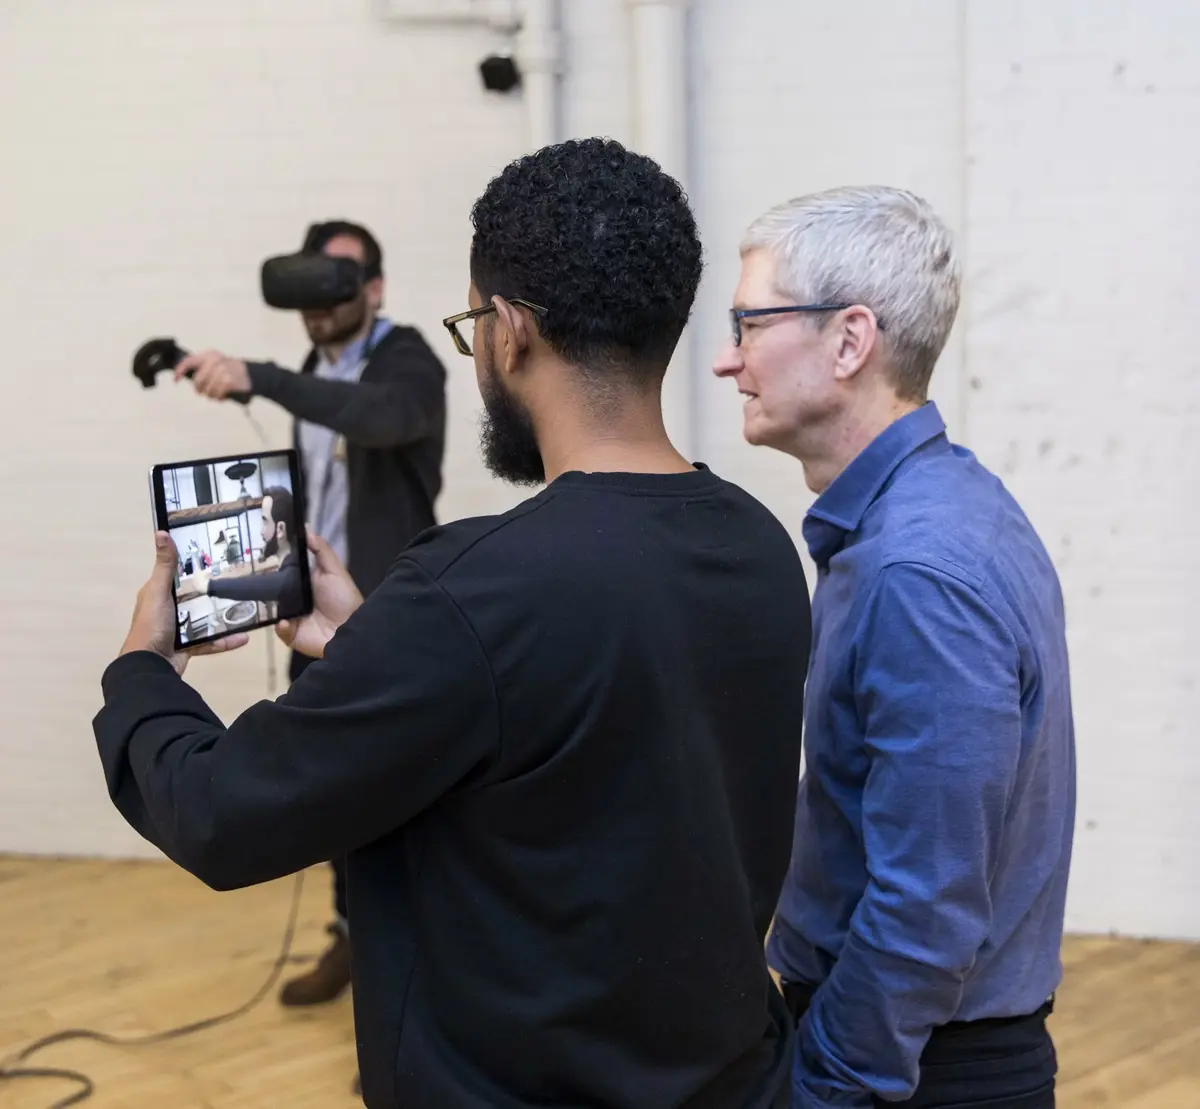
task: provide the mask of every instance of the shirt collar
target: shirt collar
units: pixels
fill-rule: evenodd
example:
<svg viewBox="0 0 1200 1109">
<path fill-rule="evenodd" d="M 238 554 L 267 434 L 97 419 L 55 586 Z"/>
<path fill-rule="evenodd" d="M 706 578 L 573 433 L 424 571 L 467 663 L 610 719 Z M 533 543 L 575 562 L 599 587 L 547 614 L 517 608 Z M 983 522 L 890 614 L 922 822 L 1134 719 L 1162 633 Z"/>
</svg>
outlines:
<svg viewBox="0 0 1200 1109">
<path fill-rule="evenodd" d="M 945 424 L 935 404 L 928 401 L 919 408 L 897 420 L 876 437 L 834 480 L 811 507 L 805 519 L 802 530 L 811 555 L 818 566 L 824 566 L 843 545 L 847 534 L 857 529 L 867 511 L 897 468 L 919 448 L 945 432 Z"/>
</svg>

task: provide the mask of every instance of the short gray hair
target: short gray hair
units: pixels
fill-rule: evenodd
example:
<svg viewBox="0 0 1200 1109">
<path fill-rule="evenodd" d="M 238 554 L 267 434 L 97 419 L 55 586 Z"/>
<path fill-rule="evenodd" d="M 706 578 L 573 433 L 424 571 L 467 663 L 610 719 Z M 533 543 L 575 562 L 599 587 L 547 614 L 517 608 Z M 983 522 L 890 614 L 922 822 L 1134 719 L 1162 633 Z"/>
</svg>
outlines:
<svg viewBox="0 0 1200 1109">
<path fill-rule="evenodd" d="M 765 248 L 774 254 L 778 268 L 777 285 L 800 303 L 862 304 L 872 310 L 882 325 L 880 338 L 888 352 L 891 381 L 901 399 L 925 400 L 932 372 L 951 331 L 960 300 L 961 270 L 952 234 L 925 200 L 905 190 L 882 186 L 838 188 L 793 199 L 770 210 L 750 226 L 741 245 L 742 254 Z"/>
</svg>

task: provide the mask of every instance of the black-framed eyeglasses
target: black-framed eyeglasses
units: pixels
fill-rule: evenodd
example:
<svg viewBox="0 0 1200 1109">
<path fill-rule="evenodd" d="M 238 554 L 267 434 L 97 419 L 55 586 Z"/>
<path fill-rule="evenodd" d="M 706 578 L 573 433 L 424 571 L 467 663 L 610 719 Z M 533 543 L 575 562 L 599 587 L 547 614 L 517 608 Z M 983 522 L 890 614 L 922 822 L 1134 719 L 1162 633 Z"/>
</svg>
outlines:
<svg viewBox="0 0 1200 1109">
<path fill-rule="evenodd" d="M 818 303 L 816 304 L 781 306 L 757 309 L 730 309 L 730 320 L 734 344 L 740 347 L 742 340 L 742 331 L 741 320 L 748 318 L 754 318 L 778 314 L 827 312 L 844 310 L 854 306 L 850 303 Z M 884 331 L 884 323 L 877 318 L 876 322 L 879 329 Z"/>
<path fill-rule="evenodd" d="M 445 318 L 442 323 L 450 333 L 455 346 L 460 354 L 467 356 L 472 354 L 470 337 L 460 325 L 471 323 L 476 319 L 496 310 L 491 302 L 487 305 Z M 522 298 L 506 298 L 508 303 L 525 308 L 543 317 L 548 314 L 548 310 L 544 307 Z"/>
</svg>

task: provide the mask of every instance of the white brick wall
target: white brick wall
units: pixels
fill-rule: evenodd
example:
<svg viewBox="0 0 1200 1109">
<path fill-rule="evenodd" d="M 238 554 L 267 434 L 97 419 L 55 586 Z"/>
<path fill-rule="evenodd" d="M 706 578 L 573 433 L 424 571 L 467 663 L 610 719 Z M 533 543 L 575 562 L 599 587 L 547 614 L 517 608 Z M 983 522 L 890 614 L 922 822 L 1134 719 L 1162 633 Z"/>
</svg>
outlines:
<svg viewBox="0 0 1200 1109">
<path fill-rule="evenodd" d="M 1200 936 L 1194 720 L 1200 705 L 1187 639 L 1200 605 L 1193 579 L 1199 394 L 1188 302 L 1199 285 L 1193 200 L 1200 183 L 1195 147 L 1200 15 L 1163 0 L 1022 2 L 694 0 L 692 187 L 710 262 L 694 322 L 699 456 L 770 504 L 796 535 L 808 501 L 797 464 L 742 443 L 737 397 L 706 373 L 737 273 L 736 245 L 743 226 L 766 205 L 808 189 L 868 180 L 907 185 L 927 195 L 964 238 L 970 293 L 937 378 L 937 396 L 953 430 L 1011 483 L 1059 561 L 1070 608 L 1080 759 L 1080 826 L 1070 911 L 1073 928 Z M 476 458 L 474 375 L 445 339 L 439 318 L 465 305 L 469 206 L 490 175 L 527 146 L 521 102 L 484 95 L 474 67 L 497 42 L 483 30 L 404 30 L 373 19 L 368 0 L 212 0 L 201 6 L 133 0 L 0 5 L 0 141 L 5 167 L 0 304 L 5 305 L 8 398 L 0 414 L 2 503 L 0 592 L 0 850 L 126 854 L 145 850 L 108 806 L 89 730 L 102 668 L 118 646 L 150 553 L 144 471 L 152 462 L 248 448 L 257 441 L 241 413 L 163 386 L 144 393 L 128 373 L 131 351 L 151 334 L 294 362 L 304 348 L 297 322 L 258 304 L 257 265 L 265 254 L 293 248 L 309 219 L 344 214 L 373 226 L 387 250 L 390 310 L 423 328 L 451 369 L 451 433 L 442 518 L 504 508 L 519 496 L 489 480 Z M 574 134 L 632 135 L 627 11 L 621 0 L 567 0 L 566 126 Z M 228 717 L 265 692 L 265 637 L 245 654 L 195 665 L 192 679 Z M 284 444 L 288 422 L 277 410 L 254 405 L 275 443 Z"/>
<path fill-rule="evenodd" d="M 1003 476 L 1033 519 L 1061 571 L 1068 609 L 1078 741 L 1080 804 L 1069 921 L 1075 927 L 1200 937 L 1200 767 L 1196 629 L 1200 623 L 1196 507 L 1200 491 L 1200 384 L 1194 302 L 1200 282 L 1200 225 L 1194 216 L 1200 173 L 1195 136 L 1200 133 L 1200 11 L 1168 0 L 1140 4 L 1059 0 L 1054 4 L 969 5 L 968 212 L 971 297 L 966 321 L 971 445 Z"/>
</svg>

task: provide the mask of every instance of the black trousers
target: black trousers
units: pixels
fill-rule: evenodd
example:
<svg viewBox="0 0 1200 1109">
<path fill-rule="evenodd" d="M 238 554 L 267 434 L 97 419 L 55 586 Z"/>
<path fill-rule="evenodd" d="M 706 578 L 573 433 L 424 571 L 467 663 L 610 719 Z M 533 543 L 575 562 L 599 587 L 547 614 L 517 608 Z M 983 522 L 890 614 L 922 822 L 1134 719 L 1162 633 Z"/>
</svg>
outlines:
<svg viewBox="0 0 1200 1109">
<path fill-rule="evenodd" d="M 337 919 L 344 924 L 348 921 L 345 864 L 344 859 L 340 858 L 331 861 L 334 877 L 334 906 Z M 289 681 L 294 682 L 313 660 L 296 652 L 292 652 L 289 659 Z"/>
<path fill-rule="evenodd" d="M 1050 1001 L 1035 1013 L 1022 1017 L 951 1023 L 935 1028 L 921 1056 L 919 1086 L 911 1098 L 901 1102 L 874 1101 L 878 1109 L 1055 1109 L 1056 1052 L 1045 1022 L 1053 1007 Z M 802 984 L 784 984 L 784 997 L 798 1022 L 807 1009 L 814 990 Z"/>
</svg>

